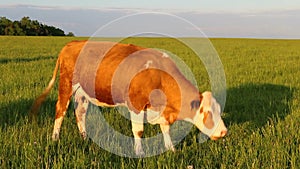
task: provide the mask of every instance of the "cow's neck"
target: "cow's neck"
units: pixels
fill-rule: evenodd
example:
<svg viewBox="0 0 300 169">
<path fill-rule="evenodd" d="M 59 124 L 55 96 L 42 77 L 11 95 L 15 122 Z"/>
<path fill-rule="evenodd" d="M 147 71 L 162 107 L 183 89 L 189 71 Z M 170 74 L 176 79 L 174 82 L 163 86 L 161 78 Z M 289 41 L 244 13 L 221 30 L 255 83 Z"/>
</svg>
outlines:
<svg viewBox="0 0 300 169">
<path fill-rule="evenodd" d="M 196 110 L 192 109 L 191 104 L 194 101 L 199 101 L 199 105 L 200 103 L 200 94 L 198 89 L 191 84 L 187 85 L 182 91 L 182 98 L 183 96 L 182 102 L 181 111 L 180 111 L 177 119 L 179 120 L 183 120 L 191 122 L 194 118 L 196 114 Z"/>
</svg>

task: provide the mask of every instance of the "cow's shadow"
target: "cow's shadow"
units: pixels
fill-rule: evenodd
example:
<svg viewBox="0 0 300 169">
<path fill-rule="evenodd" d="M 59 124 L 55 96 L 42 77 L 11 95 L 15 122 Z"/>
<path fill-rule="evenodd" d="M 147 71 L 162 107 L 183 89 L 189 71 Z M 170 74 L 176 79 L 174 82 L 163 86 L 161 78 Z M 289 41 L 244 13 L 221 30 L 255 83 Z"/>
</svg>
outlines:
<svg viewBox="0 0 300 169">
<path fill-rule="evenodd" d="M 49 56 L 36 56 L 38 57 L 26 58 L 17 58 L 19 57 L 11 58 L 0 58 L 0 64 L 15 63 L 19 63 L 30 62 L 34 61 L 47 60 L 54 59 L 57 57 Z"/>
<path fill-rule="evenodd" d="M 22 124 L 37 122 L 37 124 L 42 124 L 46 121 L 45 120 L 49 118 L 54 119 L 55 112 L 55 108 L 56 100 L 48 99 L 44 102 L 38 112 L 38 114 L 36 117 L 36 122 L 35 120 L 31 120 L 29 116 L 28 115 L 35 98 L 33 99 L 25 99 L 23 98 L 13 102 L 3 103 L 0 104 L 0 128 L 4 128 L 10 126 L 14 126 L 21 121 L 23 121 Z M 54 113 L 49 113 L 49 112 L 53 112 Z"/>
<path fill-rule="evenodd" d="M 282 119 L 290 113 L 290 108 L 289 104 L 293 96 L 293 89 L 285 86 L 280 85 L 268 84 L 257 84 L 247 83 L 249 84 L 244 84 L 237 87 L 227 89 L 227 96 L 226 103 L 224 111 L 224 121 L 228 124 L 239 124 L 247 122 L 254 128 L 261 127 L 267 123 L 271 119 L 277 118 Z"/>
<path fill-rule="evenodd" d="M 26 115 L 27 117 L 28 111 L 29 107 L 30 108 L 32 101 L 33 100 L 25 99 L 20 99 L 14 102 L 2 102 L 0 106 L 0 127 L 3 128 L 6 126 L 15 125 L 18 121 L 23 120 Z"/>
</svg>

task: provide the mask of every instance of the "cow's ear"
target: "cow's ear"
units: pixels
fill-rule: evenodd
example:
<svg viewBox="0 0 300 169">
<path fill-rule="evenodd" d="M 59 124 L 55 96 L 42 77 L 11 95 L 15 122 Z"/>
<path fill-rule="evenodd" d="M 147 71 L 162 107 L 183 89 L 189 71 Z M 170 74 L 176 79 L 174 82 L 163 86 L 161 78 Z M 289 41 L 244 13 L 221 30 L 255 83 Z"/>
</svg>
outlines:
<svg viewBox="0 0 300 169">
<path fill-rule="evenodd" d="M 200 101 L 198 100 L 194 100 L 190 103 L 191 105 L 190 104 L 191 107 L 192 112 L 193 111 L 197 111 L 200 106 Z"/>
</svg>

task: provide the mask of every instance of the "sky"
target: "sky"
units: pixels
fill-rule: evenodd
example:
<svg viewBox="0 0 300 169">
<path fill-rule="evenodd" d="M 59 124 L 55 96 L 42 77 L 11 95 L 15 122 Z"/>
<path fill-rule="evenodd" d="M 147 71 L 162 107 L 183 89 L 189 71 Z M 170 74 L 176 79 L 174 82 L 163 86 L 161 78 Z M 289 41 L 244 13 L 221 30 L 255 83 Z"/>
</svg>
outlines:
<svg viewBox="0 0 300 169">
<path fill-rule="evenodd" d="M 197 36 L 198 32 L 194 30 L 195 26 L 200 29 L 203 34 L 210 37 L 229 37 L 264 38 L 287 38 L 300 39 L 300 0 L 201 0 L 150 0 L 88 0 L 84 1 L 70 0 L 46 0 L 42 1 L 34 0 L 29 0 L 25 1 L 19 0 L 1 0 L 0 5 L 0 16 L 4 16 L 12 20 L 19 20 L 24 16 L 28 16 L 32 19 L 61 28 L 66 32 L 72 32 L 79 36 L 91 36 L 110 22 L 105 32 L 100 33 L 104 36 L 124 36 L 135 31 L 128 32 L 128 29 L 134 30 L 138 33 L 144 31 L 162 33 L 169 33 L 175 36 Z M 163 21 L 164 15 L 149 15 L 141 17 L 135 17 L 119 19 L 118 18 L 142 12 L 162 12 L 173 15 Z M 183 19 L 187 22 L 183 24 L 181 19 Z M 116 24 L 117 21 L 124 25 Z"/>
<path fill-rule="evenodd" d="M 1 0 L 1 4 L 14 5 L 18 4 L 22 4 L 42 6 L 57 6 L 68 7 L 91 8 L 135 8 L 158 9 L 171 9 L 194 10 L 199 10 L 222 11 L 230 11 L 261 10 L 284 9 L 295 9 L 296 6 L 300 7 L 300 0 L 186 0 L 188 1 L 180 0 L 124 0 L 88 0 L 84 1 L 72 0 L 46 0 L 42 1 L 36 0 L 28 0 L 24 1 L 20 0 Z"/>
</svg>

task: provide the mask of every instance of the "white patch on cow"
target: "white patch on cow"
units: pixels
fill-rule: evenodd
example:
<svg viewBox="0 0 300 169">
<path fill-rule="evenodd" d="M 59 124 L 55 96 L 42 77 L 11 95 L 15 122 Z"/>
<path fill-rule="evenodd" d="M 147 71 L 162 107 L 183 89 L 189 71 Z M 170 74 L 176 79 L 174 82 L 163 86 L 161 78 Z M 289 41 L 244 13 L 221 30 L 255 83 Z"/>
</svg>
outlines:
<svg viewBox="0 0 300 169">
<path fill-rule="evenodd" d="M 132 122 L 136 124 L 143 124 L 144 117 L 144 113 L 146 112 L 143 111 L 139 112 L 141 113 L 136 114 L 135 112 L 131 111 L 130 112 L 130 117 Z"/>
<path fill-rule="evenodd" d="M 154 122 L 160 117 L 160 113 L 152 110 L 151 109 L 147 109 L 146 114 L 147 112 L 147 121 L 151 124 L 158 124 Z"/>
<path fill-rule="evenodd" d="M 88 108 L 89 102 L 85 96 L 81 95 L 82 93 L 77 90 L 75 94 L 75 100 L 77 104 L 77 106 L 75 112 L 76 117 L 77 121 L 78 128 L 83 139 L 86 139 L 86 113 Z"/>
<path fill-rule="evenodd" d="M 81 87 L 79 83 L 75 83 L 77 84 L 72 85 L 72 91 L 74 92 L 78 91 L 76 90 L 79 89 Z"/>
<path fill-rule="evenodd" d="M 52 140 L 55 141 L 59 140 L 59 138 L 60 128 L 63 120 L 63 116 L 60 117 L 56 119 L 55 120 L 53 132 L 52 136 Z"/>
<path fill-rule="evenodd" d="M 160 112 L 157 112 L 150 109 L 147 109 L 147 121 L 151 124 L 168 124 L 168 122 L 165 118 L 165 117 L 162 116 Z"/>
<path fill-rule="evenodd" d="M 145 66 L 147 70 L 150 66 L 151 63 L 152 65 L 153 61 L 152 60 L 148 60 L 145 65 Z"/>
<path fill-rule="evenodd" d="M 135 154 L 138 156 L 144 156 L 145 154 L 142 147 L 141 138 L 135 138 L 134 141 L 135 145 L 134 143 Z"/>
<path fill-rule="evenodd" d="M 187 122 L 194 123 L 193 120 L 194 119 L 187 118 L 182 119 Z"/>
<path fill-rule="evenodd" d="M 196 113 L 193 119 L 192 120 L 194 125 L 201 131 L 205 134 L 208 134 L 203 131 L 204 126 L 203 121 L 204 116 L 203 113 L 200 113 L 200 107 L 196 112 Z"/>
<path fill-rule="evenodd" d="M 79 83 L 76 83 L 76 84 L 72 86 L 73 92 L 76 92 L 76 94 L 79 94 L 83 96 L 90 102 L 95 105 L 102 107 L 111 107 L 122 106 L 126 106 L 126 104 L 121 103 L 117 103 L 113 105 L 108 104 L 103 102 L 100 102 L 98 99 L 90 97 L 83 89 Z"/>
<path fill-rule="evenodd" d="M 66 111 L 64 111 L 61 117 L 55 119 L 54 127 L 53 129 L 52 140 L 55 141 L 59 140 L 59 136 L 60 130 L 62 123 L 64 117 L 66 113 Z M 69 99 L 66 105 L 66 109 L 68 108 L 70 101 Z"/>
<path fill-rule="evenodd" d="M 144 128 L 143 122 L 144 120 L 144 111 L 142 111 L 138 114 L 132 111 L 130 111 L 131 121 L 132 126 L 132 130 L 134 137 L 134 147 L 136 155 L 141 156 L 145 154 L 142 147 L 141 140 L 141 133 L 143 132 Z"/>
<path fill-rule="evenodd" d="M 172 143 L 171 138 L 169 132 L 167 133 L 163 133 L 163 136 L 165 144 L 166 149 L 170 150 L 174 152 L 175 152 L 175 149 Z"/>
<path fill-rule="evenodd" d="M 164 53 L 163 53 L 162 57 L 164 58 L 168 58 L 170 56 L 168 54 Z"/>
<path fill-rule="evenodd" d="M 160 124 L 160 127 L 163 135 L 165 146 L 168 150 L 172 150 L 174 153 L 175 149 L 172 143 L 169 131 L 170 129 L 170 125 Z"/>
</svg>

